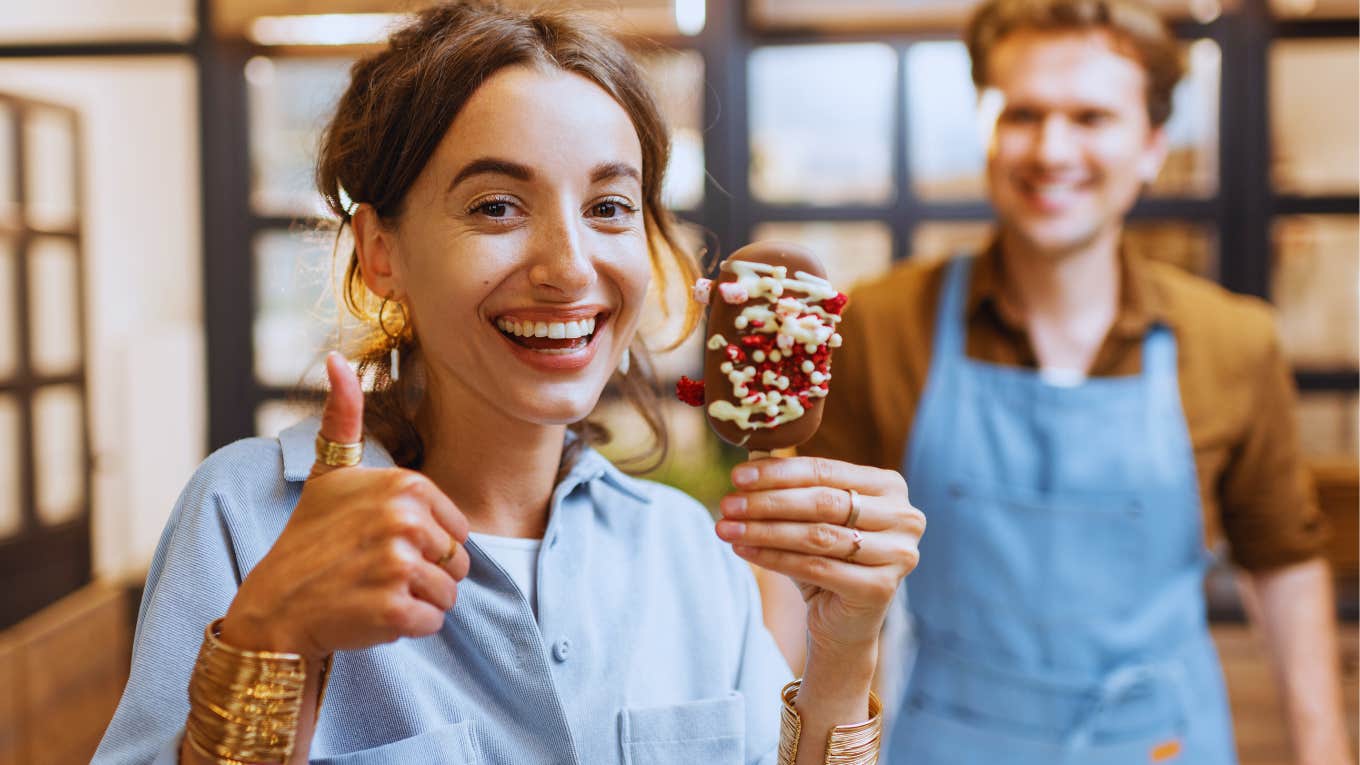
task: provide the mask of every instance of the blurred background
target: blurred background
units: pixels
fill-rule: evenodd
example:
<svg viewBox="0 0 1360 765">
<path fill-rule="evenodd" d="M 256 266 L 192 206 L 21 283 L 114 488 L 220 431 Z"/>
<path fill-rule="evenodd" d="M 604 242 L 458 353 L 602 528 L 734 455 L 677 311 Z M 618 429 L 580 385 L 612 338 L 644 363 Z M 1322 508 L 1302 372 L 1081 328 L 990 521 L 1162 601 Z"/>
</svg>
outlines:
<svg viewBox="0 0 1360 765">
<path fill-rule="evenodd" d="M 238 438 L 274 434 L 308 409 L 303 388 L 320 375 L 320 352 L 345 334 L 331 286 L 334 234 L 323 226 L 311 176 L 317 134 L 346 80 L 348 65 L 411 5 L 381 0 L 0 0 L 0 458 L 0 764 L 87 761 L 122 688 L 139 589 L 162 527 L 187 476 L 209 451 Z M 803 241 L 826 259 L 834 282 L 848 287 L 906 258 L 938 258 L 979 247 L 989 233 L 973 89 L 959 31 L 971 4 L 957 0 L 589 0 L 577 3 L 627 39 L 652 80 L 673 133 L 666 196 L 695 250 L 726 252 L 757 238 Z M 1131 220 L 1129 241 L 1149 254 L 1276 304 L 1280 332 L 1296 371 L 1303 442 L 1338 534 L 1333 548 L 1350 720 L 1355 721 L 1360 360 L 1360 41 L 1354 0 L 1163 0 L 1158 3 L 1184 42 L 1190 73 L 1177 91 L 1170 162 Z M 1262 649 L 1245 625 L 1229 573 L 1220 569 L 1209 583 L 1215 630 L 1228 670 L 1244 764 L 1287 763 L 1287 740 Z M 701 411 L 671 402 L 672 456 L 653 474 L 715 504 L 734 458 L 709 435 Z M 600 410 L 617 435 L 610 454 L 623 458 L 643 446 L 642 424 L 611 399 Z M 701 365 L 692 343 L 657 359 L 663 389 Z"/>
</svg>

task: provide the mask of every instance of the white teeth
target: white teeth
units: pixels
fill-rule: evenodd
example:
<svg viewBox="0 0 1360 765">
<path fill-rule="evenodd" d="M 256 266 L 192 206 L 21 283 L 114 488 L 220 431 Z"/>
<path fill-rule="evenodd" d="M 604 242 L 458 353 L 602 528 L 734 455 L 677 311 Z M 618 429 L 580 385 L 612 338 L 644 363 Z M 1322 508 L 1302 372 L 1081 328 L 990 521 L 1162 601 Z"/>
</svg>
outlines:
<svg viewBox="0 0 1360 765">
<path fill-rule="evenodd" d="M 596 318 L 564 322 L 534 322 L 530 321 L 520 322 L 512 319 L 502 318 L 496 320 L 496 326 L 503 332 L 512 336 L 557 339 L 576 339 L 594 334 L 597 324 Z"/>
</svg>

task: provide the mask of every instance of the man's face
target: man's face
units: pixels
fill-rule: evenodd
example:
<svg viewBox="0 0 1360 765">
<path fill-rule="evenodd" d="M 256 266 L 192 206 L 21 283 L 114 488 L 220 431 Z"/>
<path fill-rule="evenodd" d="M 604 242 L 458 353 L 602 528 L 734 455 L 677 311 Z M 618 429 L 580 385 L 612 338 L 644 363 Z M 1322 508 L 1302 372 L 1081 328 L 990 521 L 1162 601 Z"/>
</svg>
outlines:
<svg viewBox="0 0 1360 765">
<path fill-rule="evenodd" d="M 988 165 L 989 192 L 1006 241 L 1038 256 L 1061 257 L 1080 251 L 1104 238 L 1114 241 L 1142 186 L 1155 178 L 1167 153 L 1164 132 L 1149 123 L 1146 98 L 1146 73 L 1135 60 L 1116 51 L 1110 37 L 1102 32 L 1056 32 L 1020 31 L 1007 36 L 994 48 L 989 65 L 989 88 L 999 95 L 1000 111 L 989 148 Z"/>
</svg>

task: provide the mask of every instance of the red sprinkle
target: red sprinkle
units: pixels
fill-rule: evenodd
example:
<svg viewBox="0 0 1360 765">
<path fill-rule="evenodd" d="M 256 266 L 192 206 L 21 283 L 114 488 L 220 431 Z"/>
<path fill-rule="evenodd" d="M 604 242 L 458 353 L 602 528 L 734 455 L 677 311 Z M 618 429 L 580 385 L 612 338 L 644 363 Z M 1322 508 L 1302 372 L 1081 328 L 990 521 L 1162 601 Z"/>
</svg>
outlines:
<svg viewBox="0 0 1360 765">
<path fill-rule="evenodd" d="M 694 407 L 700 407 L 704 406 L 705 393 L 703 381 L 690 379 L 686 376 L 682 376 L 676 385 L 676 395 L 680 401 Z"/>
<path fill-rule="evenodd" d="M 834 296 L 823 300 L 820 304 L 824 310 L 833 315 L 840 315 L 848 301 L 848 297 L 843 293 L 838 293 Z"/>
<path fill-rule="evenodd" d="M 729 361 L 738 362 L 745 359 L 745 354 L 736 344 L 728 344 L 725 348 L 725 354 Z"/>
</svg>

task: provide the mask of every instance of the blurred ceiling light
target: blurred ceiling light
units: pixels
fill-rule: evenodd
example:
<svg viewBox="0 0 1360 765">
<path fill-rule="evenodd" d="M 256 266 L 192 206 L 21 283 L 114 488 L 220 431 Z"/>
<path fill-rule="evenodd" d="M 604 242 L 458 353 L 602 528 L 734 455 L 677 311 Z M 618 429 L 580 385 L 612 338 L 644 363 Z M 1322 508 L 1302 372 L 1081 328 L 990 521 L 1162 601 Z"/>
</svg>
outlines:
<svg viewBox="0 0 1360 765">
<path fill-rule="evenodd" d="M 679 31 L 686 36 L 696 36 L 702 32 L 706 23 L 706 0 L 674 0 L 674 9 L 676 25 Z"/>
<path fill-rule="evenodd" d="M 265 16 L 257 18 L 250 24 L 248 36 L 253 43 L 268 46 L 305 46 L 370 44 L 384 41 L 392 27 L 406 18 L 405 14 L 385 13 L 357 13 L 284 16 Z"/>
<path fill-rule="evenodd" d="M 1191 0 L 1190 7 L 1191 14 L 1195 20 L 1201 23 L 1206 24 L 1210 23 L 1219 18 L 1222 13 L 1222 3 L 1218 0 Z"/>
</svg>

